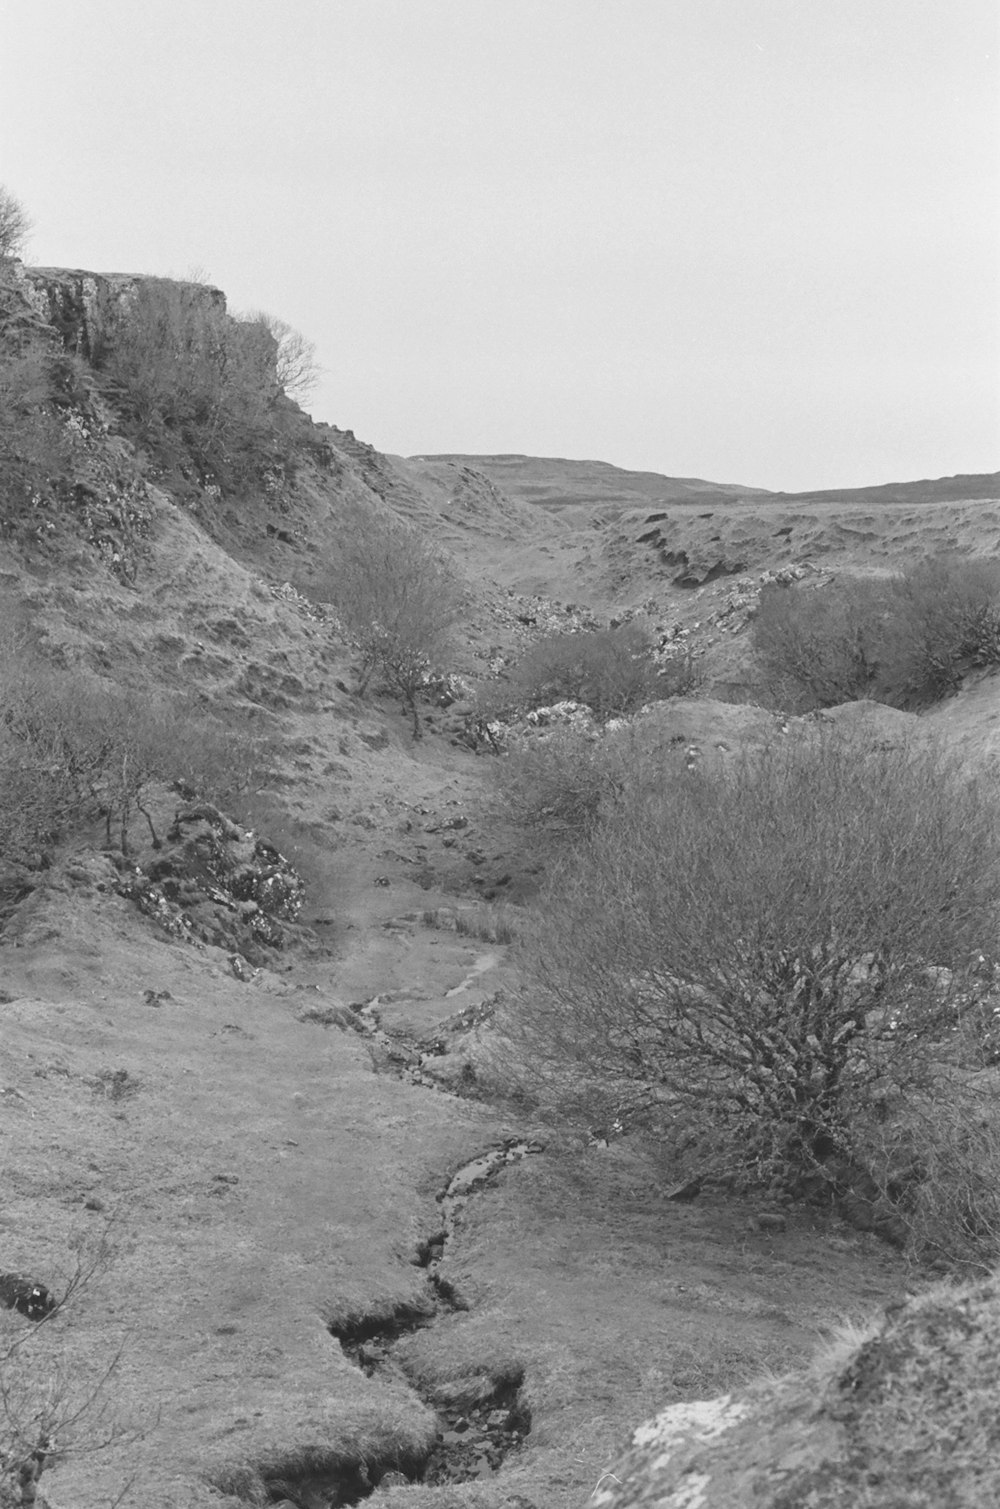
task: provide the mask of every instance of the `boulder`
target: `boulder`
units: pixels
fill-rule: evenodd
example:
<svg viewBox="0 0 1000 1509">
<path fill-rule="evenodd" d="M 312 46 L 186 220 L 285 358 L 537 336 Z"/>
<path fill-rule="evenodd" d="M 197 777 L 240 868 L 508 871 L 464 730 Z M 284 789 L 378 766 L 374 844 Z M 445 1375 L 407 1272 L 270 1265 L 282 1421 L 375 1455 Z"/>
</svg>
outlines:
<svg viewBox="0 0 1000 1509">
<path fill-rule="evenodd" d="M 877 1323 L 834 1344 L 803 1373 L 759 1383 L 742 1394 L 672 1405 L 635 1431 L 629 1451 L 603 1478 L 587 1501 L 588 1509 L 865 1509 L 975 1509 L 1000 1502 L 1000 1421 L 996 1406 L 1000 1382 L 1000 1280 L 996 1277 L 960 1287 L 942 1283 L 888 1310 Z"/>
</svg>

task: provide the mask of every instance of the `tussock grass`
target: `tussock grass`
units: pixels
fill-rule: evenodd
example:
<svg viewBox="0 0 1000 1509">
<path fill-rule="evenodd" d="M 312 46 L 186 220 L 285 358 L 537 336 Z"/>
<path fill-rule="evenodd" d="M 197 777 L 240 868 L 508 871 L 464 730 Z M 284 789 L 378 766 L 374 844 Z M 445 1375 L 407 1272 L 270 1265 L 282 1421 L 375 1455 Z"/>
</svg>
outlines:
<svg viewBox="0 0 1000 1509">
<path fill-rule="evenodd" d="M 496 945 L 508 945 L 515 941 L 523 914 L 520 909 L 504 902 L 490 903 L 484 902 L 472 907 L 425 909 L 421 914 L 421 922 L 425 927 L 453 930 L 459 935 Z"/>
</svg>

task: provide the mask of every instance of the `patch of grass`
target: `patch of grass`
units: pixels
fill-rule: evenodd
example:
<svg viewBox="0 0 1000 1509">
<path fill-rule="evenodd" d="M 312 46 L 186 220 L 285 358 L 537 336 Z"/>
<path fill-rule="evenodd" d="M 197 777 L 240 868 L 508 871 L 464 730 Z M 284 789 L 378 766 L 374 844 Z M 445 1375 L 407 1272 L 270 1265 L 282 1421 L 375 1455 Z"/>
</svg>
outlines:
<svg viewBox="0 0 1000 1509">
<path fill-rule="evenodd" d="M 456 915 L 456 931 L 459 935 L 498 945 L 505 945 L 513 942 L 517 934 L 517 910 L 506 903 L 483 903 L 473 908 L 461 908 Z"/>
<path fill-rule="evenodd" d="M 513 942 L 517 934 L 518 919 L 523 914 L 519 908 L 505 902 L 493 903 L 483 902 L 471 907 L 425 909 L 421 914 L 421 922 L 425 927 L 451 930 L 462 936 L 497 945 L 505 945 Z"/>
</svg>

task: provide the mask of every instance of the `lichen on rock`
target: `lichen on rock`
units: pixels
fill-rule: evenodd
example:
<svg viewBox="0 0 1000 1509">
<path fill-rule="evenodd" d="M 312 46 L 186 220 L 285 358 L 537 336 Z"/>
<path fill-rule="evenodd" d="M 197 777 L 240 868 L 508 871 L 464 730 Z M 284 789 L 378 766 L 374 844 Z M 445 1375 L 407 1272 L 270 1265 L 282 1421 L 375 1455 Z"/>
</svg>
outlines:
<svg viewBox="0 0 1000 1509">
<path fill-rule="evenodd" d="M 300 915 L 304 894 L 304 883 L 287 859 L 270 843 L 233 822 L 211 804 L 203 803 L 178 810 L 163 844 L 140 863 L 131 863 L 121 874 L 117 889 L 174 938 L 217 946 L 242 957 L 257 968 L 267 963 L 273 952 L 281 950 Z"/>
<path fill-rule="evenodd" d="M 588 1502 L 590 1509 L 855 1509 L 977 1509 L 1000 1501 L 1000 1417 L 995 1409 L 1000 1380 L 1000 1278 L 995 1275 L 984 1282 L 962 1286 L 938 1284 L 903 1305 L 892 1306 L 868 1334 L 831 1348 L 805 1372 L 754 1386 L 742 1396 L 674 1404 L 635 1431 L 630 1450 L 605 1476 Z"/>
</svg>

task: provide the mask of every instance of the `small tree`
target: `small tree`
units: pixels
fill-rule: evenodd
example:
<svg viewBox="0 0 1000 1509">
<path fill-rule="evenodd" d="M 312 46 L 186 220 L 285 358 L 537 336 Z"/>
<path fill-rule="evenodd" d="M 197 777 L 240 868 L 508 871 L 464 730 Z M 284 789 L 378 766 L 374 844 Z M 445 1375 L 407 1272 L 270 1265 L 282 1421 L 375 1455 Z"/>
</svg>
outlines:
<svg viewBox="0 0 1000 1509">
<path fill-rule="evenodd" d="M 358 694 L 363 696 L 376 672 L 391 690 L 400 695 L 412 721 L 414 740 L 422 736 L 416 697 L 447 650 L 461 603 L 461 592 L 452 568 L 418 532 L 398 520 L 358 513 L 348 522 L 340 556 L 321 591 L 333 601 L 340 619 L 362 653 Z"/>
<path fill-rule="evenodd" d="M 315 344 L 283 320 L 262 311 L 255 311 L 243 317 L 246 322 L 261 326 L 276 343 L 276 381 L 287 396 L 301 402 L 310 395 L 318 382 L 320 373 Z"/>
<path fill-rule="evenodd" d="M 5 186 L 0 185 L 0 260 L 9 260 L 20 256 L 25 242 L 31 229 L 31 221 L 21 203 Z"/>
<path fill-rule="evenodd" d="M 809 1169 L 852 1153 L 854 1119 L 872 1114 L 874 1103 L 925 1080 L 936 1046 L 948 1038 L 961 1000 L 995 937 L 1000 891 L 1000 814 L 995 793 L 934 754 L 911 749 L 860 751 L 850 739 L 828 737 L 808 746 L 780 745 L 715 772 L 676 766 L 656 790 L 643 781 L 553 873 L 526 942 L 523 962 L 533 988 L 518 1028 L 534 1055 L 656 1088 L 672 1105 L 710 1122 L 740 1156 L 753 1156 L 758 1168 Z"/>
</svg>

